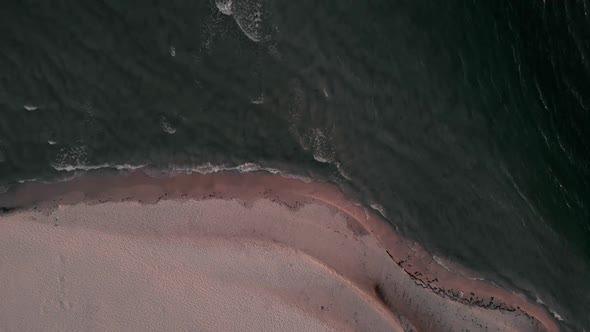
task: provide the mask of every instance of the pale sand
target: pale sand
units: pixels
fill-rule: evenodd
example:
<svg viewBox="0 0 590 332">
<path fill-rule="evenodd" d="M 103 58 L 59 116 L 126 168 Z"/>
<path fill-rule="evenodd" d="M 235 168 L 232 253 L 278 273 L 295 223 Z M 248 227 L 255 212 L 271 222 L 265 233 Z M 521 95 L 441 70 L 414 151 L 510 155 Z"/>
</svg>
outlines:
<svg viewBox="0 0 590 332">
<path fill-rule="evenodd" d="M 419 246 L 400 237 L 378 216 L 349 200 L 335 187 L 322 183 L 306 183 L 273 175 L 221 173 L 210 175 L 181 175 L 170 178 L 150 178 L 139 171 L 129 175 L 88 177 L 54 185 L 26 184 L 0 197 L 0 207 L 25 206 L 29 208 L 4 214 L 0 219 L 0 331 L 161 330 L 234 331 L 321 331 L 325 330 L 386 331 L 418 330 L 423 331 L 491 330 L 504 331 L 558 331 L 557 325 L 542 308 L 513 293 L 481 281 L 467 279 L 469 272 L 450 262 L 452 273 L 439 265 Z"/>
</svg>

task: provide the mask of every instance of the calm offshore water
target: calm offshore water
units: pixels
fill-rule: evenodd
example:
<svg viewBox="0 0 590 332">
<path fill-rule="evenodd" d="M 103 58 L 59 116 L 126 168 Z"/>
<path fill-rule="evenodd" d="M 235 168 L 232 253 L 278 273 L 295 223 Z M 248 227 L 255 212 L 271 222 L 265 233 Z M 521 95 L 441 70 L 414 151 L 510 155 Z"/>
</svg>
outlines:
<svg viewBox="0 0 590 332">
<path fill-rule="evenodd" d="M 590 1 L 499 0 L 495 1 L 363 1 L 195 0 L 191 1 L 58 1 L 3 1 L 0 5 L 0 184 L 4 190 L 21 180 L 56 181 L 93 168 L 130 168 L 147 165 L 167 171 L 192 169 L 200 172 L 252 163 L 271 169 L 335 181 L 357 193 L 405 233 L 438 255 L 456 259 L 502 286 L 513 287 L 544 303 L 563 319 L 564 327 L 581 330 L 590 326 L 590 148 L 585 138 L 590 136 Z"/>
</svg>

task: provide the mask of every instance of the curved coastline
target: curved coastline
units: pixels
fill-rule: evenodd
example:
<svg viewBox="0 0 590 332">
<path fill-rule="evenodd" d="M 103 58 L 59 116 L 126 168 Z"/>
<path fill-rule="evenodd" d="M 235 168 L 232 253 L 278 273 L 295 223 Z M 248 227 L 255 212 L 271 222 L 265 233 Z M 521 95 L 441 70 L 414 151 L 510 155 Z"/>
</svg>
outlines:
<svg viewBox="0 0 590 332">
<path fill-rule="evenodd" d="M 498 317 L 504 318 L 501 329 L 559 331 L 559 327 L 545 309 L 519 295 L 481 280 L 474 280 L 468 271 L 453 264 L 453 269 L 448 269 L 418 245 L 398 235 L 389 224 L 374 212 L 352 201 L 334 185 L 322 182 L 304 182 L 296 179 L 263 173 L 248 173 L 222 172 L 210 174 L 181 174 L 170 177 L 150 177 L 142 171 L 134 171 L 126 174 L 110 175 L 91 174 L 65 182 L 51 184 L 27 183 L 17 186 L 0 196 L 0 205 L 7 216 L 23 213 L 59 214 L 62 209 L 100 207 L 106 204 L 118 211 L 137 211 L 146 206 L 155 207 L 164 204 L 180 204 L 175 208 L 218 204 L 217 208 L 238 202 L 243 208 L 240 213 L 259 209 L 260 201 L 267 202 L 262 211 L 277 213 L 279 207 L 308 221 L 320 215 L 335 222 L 326 225 L 345 235 L 346 241 L 361 242 L 372 250 L 366 261 L 341 258 L 339 252 L 350 250 L 349 255 L 355 255 L 352 247 L 330 247 L 326 244 L 304 241 L 304 236 L 292 238 L 269 228 L 269 224 L 260 224 L 259 235 L 246 237 L 276 243 L 294 249 L 324 264 L 334 273 L 344 277 L 374 300 L 390 310 L 392 317 L 386 320 L 394 330 L 404 330 L 408 324 L 422 330 L 450 329 L 468 323 L 454 318 L 458 312 L 468 311 L 471 319 L 479 319 L 487 324 L 498 323 Z M 177 225 L 172 229 L 144 229 L 137 225 L 115 225 L 103 222 L 75 226 L 118 235 L 197 238 L 202 236 L 195 225 Z M 245 238 L 252 230 L 244 226 L 243 233 L 226 228 L 221 230 L 210 224 L 206 233 L 228 238 Z M 408 307 L 408 299 L 400 298 L 399 294 L 408 292 L 420 299 L 420 304 Z M 315 209 L 317 205 L 327 207 L 333 217 L 327 218 L 325 213 Z M 363 271 L 357 269 L 365 263 L 372 266 Z M 344 229 L 339 229 L 335 223 L 344 224 Z M 305 311 L 304 305 L 297 303 L 301 310 Z M 387 267 L 379 267 L 388 261 Z M 432 321 L 435 316 L 440 322 Z M 431 320 L 424 318 L 430 314 Z"/>
</svg>

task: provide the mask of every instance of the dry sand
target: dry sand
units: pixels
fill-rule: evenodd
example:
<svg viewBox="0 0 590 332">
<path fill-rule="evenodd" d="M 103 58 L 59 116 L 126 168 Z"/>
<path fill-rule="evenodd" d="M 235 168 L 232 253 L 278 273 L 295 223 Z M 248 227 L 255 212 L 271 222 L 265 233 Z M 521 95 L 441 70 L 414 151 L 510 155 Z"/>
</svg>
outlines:
<svg viewBox="0 0 590 332">
<path fill-rule="evenodd" d="M 390 225 L 376 215 L 348 199 L 337 188 L 325 183 L 307 183 L 274 175 L 222 173 L 207 175 L 182 175 L 166 178 L 152 178 L 139 171 L 127 175 L 107 176 L 90 175 L 67 182 L 48 185 L 29 183 L 0 196 L 0 207 L 19 207 L 0 215 L 0 331 L 161 330 L 226 331 L 477 331 L 558 331 L 557 325 L 543 309 L 523 297 L 485 282 L 469 279 L 470 272 L 449 262 L 450 271 L 436 262 L 420 246 L 397 235 Z"/>
</svg>

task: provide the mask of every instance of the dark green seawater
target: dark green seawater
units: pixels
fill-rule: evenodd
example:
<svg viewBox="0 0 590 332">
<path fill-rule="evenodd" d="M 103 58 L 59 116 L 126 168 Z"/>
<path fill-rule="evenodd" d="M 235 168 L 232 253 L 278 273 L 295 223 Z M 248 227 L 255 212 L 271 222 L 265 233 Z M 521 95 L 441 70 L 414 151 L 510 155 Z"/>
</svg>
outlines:
<svg viewBox="0 0 590 332">
<path fill-rule="evenodd" d="M 566 330 L 590 331 L 590 144 L 590 1 L 509 0 L 387 1 L 236 0 L 150 1 L 6 1 L 0 3 L 0 183 L 3 191 L 22 180 L 61 181 L 91 169 L 127 169 L 144 165 L 167 172 L 204 171 L 237 167 L 243 171 L 258 167 L 334 181 L 381 211 L 403 233 L 421 243 L 434 254 L 459 261 L 499 285 L 519 290 L 554 312 Z"/>
</svg>

